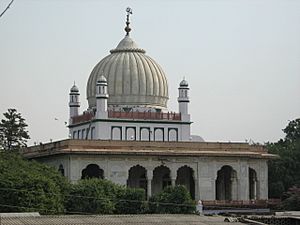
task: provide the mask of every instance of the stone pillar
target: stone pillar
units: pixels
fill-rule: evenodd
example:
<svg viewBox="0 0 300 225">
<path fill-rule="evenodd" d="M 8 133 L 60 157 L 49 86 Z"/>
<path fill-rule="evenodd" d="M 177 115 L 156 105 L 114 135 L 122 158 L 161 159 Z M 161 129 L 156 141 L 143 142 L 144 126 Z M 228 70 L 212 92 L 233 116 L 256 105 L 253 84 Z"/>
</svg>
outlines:
<svg viewBox="0 0 300 225">
<path fill-rule="evenodd" d="M 265 160 L 260 162 L 260 166 L 258 171 L 256 171 L 258 174 L 258 187 L 257 194 L 259 199 L 263 200 L 268 199 L 268 170 L 267 161 Z"/>
<path fill-rule="evenodd" d="M 147 170 L 147 198 L 149 199 L 152 195 L 152 184 L 153 174 L 153 170 Z"/>
<path fill-rule="evenodd" d="M 210 199 L 206 199 L 209 200 L 216 200 L 216 182 L 217 178 L 212 178 L 211 181 L 211 194 Z M 204 200 L 204 198 L 201 199 Z"/>
<path fill-rule="evenodd" d="M 241 162 L 240 167 L 240 171 L 238 174 L 238 200 L 249 200 L 249 168 L 247 164 L 247 162 Z"/>
<path fill-rule="evenodd" d="M 196 201 L 200 200 L 199 193 L 199 183 L 198 179 L 194 178 L 195 188 L 195 199 Z"/>
<path fill-rule="evenodd" d="M 171 184 L 173 188 L 176 184 L 177 170 L 176 169 L 172 167 L 171 170 L 171 175 L 170 173 L 171 179 Z"/>
<path fill-rule="evenodd" d="M 176 178 L 174 179 L 175 178 L 171 178 L 171 183 L 172 187 L 175 187 L 176 183 Z"/>
<path fill-rule="evenodd" d="M 74 184 L 75 183 L 81 179 L 81 175 L 82 169 L 81 169 L 79 161 L 75 159 L 70 156 L 69 155 L 68 164 L 68 172 L 67 170 L 68 175 L 67 175 L 70 182 Z"/>
<path fill-rule="evenodd" d="M 232 177 L 231 180 L 231 189 L 232 187 L 231 194 L 231 200 L 237 200 L 238 198 L 238 181 L 236 177 Z"/>
</svg>

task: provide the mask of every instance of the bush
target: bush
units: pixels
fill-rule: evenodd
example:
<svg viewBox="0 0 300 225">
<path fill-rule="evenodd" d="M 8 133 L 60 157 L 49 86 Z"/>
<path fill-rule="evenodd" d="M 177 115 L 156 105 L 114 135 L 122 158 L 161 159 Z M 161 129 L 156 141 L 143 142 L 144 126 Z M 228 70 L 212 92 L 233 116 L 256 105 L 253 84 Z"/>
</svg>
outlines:
<svg viewBox="0 0 300 225">
<path fill-rule="evenodd" d="M 146 207 L 147 205 L 145 201 L 145 193 L 144 189 L 136 189 L 124 188 L 123 192 L 119 195 L 117 200 L 116 203 L 116 213 L 121 214 L 140 214 L 145 212 L 146 211 Z"/>
<path fill-rule="evenodd" d="M 105 214 L 111 214 L 115 213 L 122 214 L 136 214 L 141 213 L 145 211 L 145 193 L 143 189 L 131 189 L 124 186 L 119 185 L 115 184 L 110 181 L 103 179 L 91 178 L 93 179 L 88 179 L 82 180 L 77 183 L 72 185 L 69 198 L 66 207 L 68 213 L 82 213 Z"/>
<path fill-rule="evenodd" d="M 72 185 L 66 208 L 69 213 L 82 213 L 105 214 L 112 214 L 115 209 L 115 204 L 116 198 L 122 191 L 123 187 L 118 185 L 114 184 L 110 181 L 102 179 L 92 178 L 94 179 L 89 179 L 81 180 L 77 183 Z"/>
<path fill-rule="evenodd" d="M 288 192 L 285 193 L 283 197 L 285 199 L 282 202 L 281 207 L 285 210 L 300 210 L 300 188 L 296 187 L 293 187 L 289 189 Z"/>
<path fill-rule="evenodd" d="M 0 155 L 0 212 L 22 212 L 37 211 L 41 213 L 55 214 L 64 212 L 65 195 L 67 194 L 69 187 L 68 181 L 59 173 L 55 169 L 33 161 L 24 160 L 21 156 L 11 153 L 2 153 Z"/>
<path fill-rule="evenodd" d="M 194 213 L 195 211 L 195 203 L 191 198 L 190 194 L 184 186 L 180 185 L 173 187 L 170 186 L 166 188 L 161 192 L 153 196 L 149 199 L 149 209 L 150 213 L 166 213 L 177 214 L 181 213 L 185 214 L 190 213 Z"/>
</svg>

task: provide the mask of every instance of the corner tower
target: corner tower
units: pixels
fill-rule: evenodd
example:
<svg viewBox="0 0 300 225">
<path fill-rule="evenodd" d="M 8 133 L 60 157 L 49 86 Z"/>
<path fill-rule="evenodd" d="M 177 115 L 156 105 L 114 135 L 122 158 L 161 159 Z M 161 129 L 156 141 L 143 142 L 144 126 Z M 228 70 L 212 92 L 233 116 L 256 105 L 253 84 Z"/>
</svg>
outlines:
<svg viewBox="0 0 300 225">
<path fill-rule="evenodd" d="M 188 110 L 189 102 L 190 102 L 189 97 L 189 87 L 188 83 L 184 78 L 180 83 L 178 90 L 179 90 L 178 104 L 179 108 L 179 113 L 181 113 L 182 119 L 182 121 L 189 122 L 190 120 L 190 115 Z"/>
<path fill-rule="evenodd" d="M 74 84 L 70 90 L 70 92 L 69 97 L 70 95 L 69 104 L 69 117 L 71 121 L 71 118 L 79 115 L 79 110 L 80 106 L 79 97 L 80 95 L 78 87 L 75 85 L 75 81 Z"/>
<path fill-rule="evenodd" d="M 102 75 L 97 81 L 96 88 L 96 119 L 107 119 L 108 114 L 107 109 L 107 100 L 109 96 L 107 92 L 107 82 L 106 78 Z"/>
</svg>

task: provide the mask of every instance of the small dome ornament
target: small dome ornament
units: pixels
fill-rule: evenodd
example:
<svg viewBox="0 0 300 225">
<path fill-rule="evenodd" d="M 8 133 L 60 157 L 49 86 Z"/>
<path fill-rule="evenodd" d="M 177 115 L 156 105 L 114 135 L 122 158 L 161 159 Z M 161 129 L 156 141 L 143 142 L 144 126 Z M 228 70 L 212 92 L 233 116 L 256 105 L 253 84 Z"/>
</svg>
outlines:
<svg viewBox="0 0 300 225">
<path fill-rule="evenodd" d="M 70 90 L 71 93 L 77 92 L 75 93 L 79 92 L 79 90 L 75 83 L 75 80 L 74 83 Z"/>
<path fill-rule="evenodd" d="M 188 83 L 185 78 L 185 76 L 182 81 L 180 83 L 180 87 L 188 87 Z"/>
<path fill-rule="evenodd" d="M 126 25 L 125 29 L 126 33 L 126 36 L 129 36 L 129 31 L 130 33 L 131 29 L 129 26 L 130 24 L 129 17 L 132 13 L 132 9 L 129 7 L 127 7 L 126 10 L 127 14 L 126 19 Z"/>
<path fill-rule="evenodd" d="M 107 80 L 104 75 L 101 75 L 97 81 L 97 83 L 103 83 L 107 84 Z"/>
</svg>

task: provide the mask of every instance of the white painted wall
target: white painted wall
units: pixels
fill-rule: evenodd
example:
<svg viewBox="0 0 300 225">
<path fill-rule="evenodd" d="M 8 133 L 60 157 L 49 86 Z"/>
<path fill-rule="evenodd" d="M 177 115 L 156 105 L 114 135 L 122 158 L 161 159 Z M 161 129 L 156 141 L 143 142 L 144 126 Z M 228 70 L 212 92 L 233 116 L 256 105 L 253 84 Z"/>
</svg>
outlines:
<svg viewBox="0 0 300 225">
<path fill-rule="evenodd" d="M 103 170 L 105 179 L 110 180 L 117 184 L 126 185 L 130 168 L 137 165 L 144 167 L 147 171 L 148 175 L 153 173 L 154 169 L 159 166 L 163 165 L 169 168 L 171 172 L 171 178 L 175 181 L 177 174 L 177 170 L 183 166 L 187 166 L 193 169 L 195 182 L 196 200 L 215 200 L 216 195 L 215 191 L 216 189 L 215 185 L 217 177 L 217 173 L 222 167 L 227 165 L 232 167 L 236 172 L 237 177 L 236 194 L 233 194 L 233 200 L 249 200 L 249 186 L 248 171 L 249 167 L 255 170 L 257 174 L 259 184 L 258 187 L 258 199 L 268 199 L 268 194 L 267 173 L 268 175 L 267 161 L 263 159 L 241 159 L 220 157 L 216 158 L 210 157 L 201 157 L 197 158 L 193 157 L 179 157 L 174 158 L 170 156 L 165 159 L 160 159 L 157 157 L 150 157 L 134 156 L 130 157 L 122 156 L 113 156 L 113 157 L 97 155 L 87 155 L 73 156 L 69 155 L 67 156 L 57 156 L 41 160 L 43 162 L 53 166 L 58 169 L 60 164 L 64 165 L 65 175 L 71 182 L 76 182 L 81 179 L 82 170 L 86 168 L 88 164 L 96 164 Z M 152 177 L 147 177 L 151 182 Z"/>
<path fill-rule="evenodd" d="M 107 140 L 131 140 L 131 136 L 136 136 L 136 141 L 144 140 L 148 140 L 150 135 L 150 141 L 176 141 L 177 137 L 178 139 L 177 141 L 191 141 L 190 124 L 182 123 L 168 123 L 153 121 L 148 121 L 144 123 L 137 122 L 133 120 L 125 121 L 121 121 L 117 119 L 115 121 L 105 120 L 97 121 L 92 122 L 91 127 L 95 127 L 95 134 L 92 139 Z M 80 131 L 82 137 L 82 130 L 87 130 L 90 126 L 89 122 L 84 124 L 80 124 L 69 128 L 70 132 L 70 137 L 74 139 L 78 139 L 78 131 Z M 90 139 L 91 137 L 91 129 L 87 138 Z M 80 136 L 79 139 L 83 139 Z"/>
</svg>

